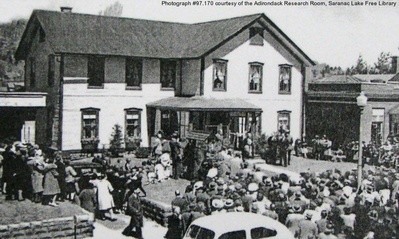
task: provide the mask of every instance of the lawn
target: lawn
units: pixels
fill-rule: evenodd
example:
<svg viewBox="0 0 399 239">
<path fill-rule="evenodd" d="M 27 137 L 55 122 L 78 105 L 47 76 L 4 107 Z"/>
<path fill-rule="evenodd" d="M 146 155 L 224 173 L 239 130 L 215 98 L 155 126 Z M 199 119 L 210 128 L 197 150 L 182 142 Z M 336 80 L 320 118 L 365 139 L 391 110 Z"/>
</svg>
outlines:
<svg viewBox="0 0 399 239">
<path fill-rule="evenodd" d="M 0 195 L 0 225 L 4 225 L 16 223 L 36 221 L 45 220 L 53 218 L 68 217 L 78 214 L 82 214 L 82 209 L 79 207 L 68 202 L 59 203 L 59 207 L 44 206 L 44 205 L 33 203 L 29 200 L 21 201 L 4 201 L 4 195 Z"/>
<path fill-rule="evenodd" d="M 166 181 L 161 183 L 151 184 L 145 185 L 144 188 L 147 194 L 147 198 L 166 203 L 166 204 L 170 204 L 173 199 L 175 198 L 175 193 L 174 195 L 175 190 L 180 190 L 181 193 L 184 193 L 186 186 L 190 184 L 191 183 L 187 180 L 181 179 L 178 180 L 170 179 Z"/>
</svg>

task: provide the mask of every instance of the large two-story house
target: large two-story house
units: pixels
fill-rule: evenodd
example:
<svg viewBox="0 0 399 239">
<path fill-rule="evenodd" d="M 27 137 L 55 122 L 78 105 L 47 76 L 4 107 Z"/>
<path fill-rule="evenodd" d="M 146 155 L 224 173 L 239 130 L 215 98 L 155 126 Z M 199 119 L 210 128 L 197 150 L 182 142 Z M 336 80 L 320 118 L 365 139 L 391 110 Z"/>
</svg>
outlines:
<svg viewBox="0 0 399 239">
<path fill-rule="evenodd" d="M 271 134 L 281 126 L 291 130 L 293 137 L 300 137 L 303 131 L 303 99 L 306 80 L 313 61 L 264 14 L 258 14 L 202 23 L 188 24 L 72 13 L 70 8 L 62 12 L 35 10 L 31 16 L 16 53 L 16 59 L 25 61 L 25 83 L 27 91 L 47 93 L 45 108 L 36 111 L 35 126 L 36 143 L 45 146 L 52 146 L 64 151 L 81 149 L 81 142 L 88 139 L 98 139 L 102 148 L 108 146 L 114 124 L 122 125 L 124 136 L 131 138 L 141 138 L 143 146 L 149 145 L 151 136 L 162 129 L 167 135 L 177 131 L 183 138 L 192 130 L 210 132 L 220 128 L 226 137 L 243 135 L 247 132 Z"/>
</svg>

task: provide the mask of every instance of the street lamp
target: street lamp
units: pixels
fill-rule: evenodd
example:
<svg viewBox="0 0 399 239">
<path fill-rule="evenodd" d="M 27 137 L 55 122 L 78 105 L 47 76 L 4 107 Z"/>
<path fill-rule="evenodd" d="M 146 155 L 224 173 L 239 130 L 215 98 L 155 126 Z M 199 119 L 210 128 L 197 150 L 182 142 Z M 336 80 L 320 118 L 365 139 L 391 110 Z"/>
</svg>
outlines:
<svg viewBox="0 0 399 239">
<path fill-rule="evenodd" d="M 362 154 L 363 149 L 362 148 L 362 126 L 361 122 L 362 118 L 363 110 L 367 105 L 367 101 L 368 99 L 365 95 L 363 91 L 362 91 L 358 97 L 356 98 L 357 102 L 357 105 L 360 109 L 359 131 L 359 136 L 358 155 L 358 165 L 357 167 L 358 175 L 357 179 L 358 183 L 358 188 L 359 190 L 362 182 L 363 165 L 362 160 L 363 155 Z"/>
</svg>

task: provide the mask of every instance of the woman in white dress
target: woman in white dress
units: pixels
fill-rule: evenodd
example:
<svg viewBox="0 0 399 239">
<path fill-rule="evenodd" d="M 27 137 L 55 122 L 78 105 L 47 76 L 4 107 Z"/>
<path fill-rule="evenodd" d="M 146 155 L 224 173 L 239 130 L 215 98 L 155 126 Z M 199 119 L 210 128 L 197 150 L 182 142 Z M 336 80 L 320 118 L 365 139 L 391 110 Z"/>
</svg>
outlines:
<svg viewBox="0 0 399 239">
<path fill-rule="evenodd" d="M 110 215 L 110 220 L 115 222 L 116 218 L 114 218 L 113 209 L 115 206 L 112 194 L 111 194 L 114 189 L 113 188 L 111 184 L 107 179 L 105 175 L 101 175 L 99 180 L 94 180 L 92 181 L 94 185 L 97 189 L 98 207 L 98 208 L 100 212 L 100 218 L 101 220 L 105 220 L 105 214 L 107 211 Z"/>
</svg>

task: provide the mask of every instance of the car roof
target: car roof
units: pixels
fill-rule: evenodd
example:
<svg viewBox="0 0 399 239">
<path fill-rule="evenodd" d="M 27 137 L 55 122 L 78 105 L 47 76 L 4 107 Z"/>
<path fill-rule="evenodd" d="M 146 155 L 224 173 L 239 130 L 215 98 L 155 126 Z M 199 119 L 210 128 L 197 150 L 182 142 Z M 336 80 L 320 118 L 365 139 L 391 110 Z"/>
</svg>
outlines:
<svg viewBox="0 0 399 239">
<path fill-rule="evenodd" d="M 277 221 L 269 217 L 258 214 L 251 213 L 245 212 L 228 212 L 226 213 L 221 213 L 203 217 L 196 219 L 192 224 L 211 230 L 218 234 L 231 231 L 243 230 L 250 229 L 258 227 L 264 227 L 278 231 L 284 232 L 289 231 L 284 225 Z"/>
</svg>

